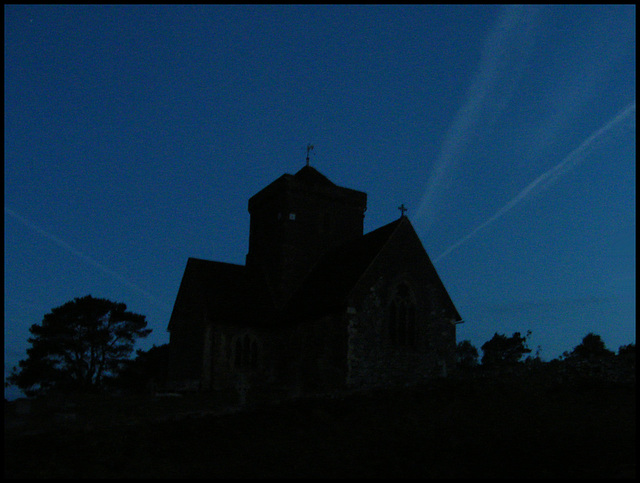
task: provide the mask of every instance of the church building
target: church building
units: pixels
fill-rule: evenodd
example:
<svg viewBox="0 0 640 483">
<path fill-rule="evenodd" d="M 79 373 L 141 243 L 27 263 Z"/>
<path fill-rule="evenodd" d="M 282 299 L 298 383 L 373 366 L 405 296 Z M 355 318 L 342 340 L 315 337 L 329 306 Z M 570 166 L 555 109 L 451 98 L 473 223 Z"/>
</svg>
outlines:
<svg viewBox="0 0 640 483">
<path fill-rule="evenodd" d="M 308 164 L 293 175 L 284 174 L 249 199 L 250 226 L 249 247 L 245 266 L 189 257 L 168 325 L 170 336 L 169 387 L 175 390 L 197 389 L 231 393 L 243 400 L 284 397 L 417 382 L 447 373 L 455 364 L 456 325 L 462 321 L 403 208 L 400 218 L 364 235 L 363 224 L 367 203 L 366 193 L 338 186 Z"/>
</svg>

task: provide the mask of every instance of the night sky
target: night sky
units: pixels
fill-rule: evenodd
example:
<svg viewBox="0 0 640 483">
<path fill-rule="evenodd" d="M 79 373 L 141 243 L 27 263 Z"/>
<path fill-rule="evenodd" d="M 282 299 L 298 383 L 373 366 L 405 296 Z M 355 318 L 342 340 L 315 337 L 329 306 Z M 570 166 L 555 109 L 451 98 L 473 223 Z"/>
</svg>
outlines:
<svg viewBox="0 0 640 483">
<path fill-rule="evenodd" d="M 409 207 L 408 215 L 465 323 L 458 326 L 458 341 L 468 339 L 478 348 L 494 334 L 533 331 L 528 345 L 547 361 L 578 345 L 587 332 L 599 333 L 610 350 L 635 341 L 635 107 L 636 61 L 635 6 L 152 6 L 26 6 L 5 6 L 4 91 L 5 108 L 4 257 L 5 376 L 26 355 L 28 328 L 53 308 L 87 294 L 126 303 L 129 310 L 146 315 L 153 334 L 136 347 L 145 349 L 168 342 L 167 325 L 188 256 L 243 265 L 248 248 L 249 222 L 247 199 L 284 173 L 293 174 L 305 165 L 307 143 L 315 145 L 310 164 L 336 184 L 368 193 L 365 233 L 400 217 L 399 204 Z"/>
</svg>

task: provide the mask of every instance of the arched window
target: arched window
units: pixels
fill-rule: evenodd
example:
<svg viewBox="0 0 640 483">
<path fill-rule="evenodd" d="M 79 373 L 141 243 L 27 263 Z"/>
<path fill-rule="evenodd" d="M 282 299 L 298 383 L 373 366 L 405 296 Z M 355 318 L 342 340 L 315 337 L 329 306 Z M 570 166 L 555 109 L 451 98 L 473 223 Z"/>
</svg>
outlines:
<svg viewBox="0 0 640 483">
<path fill-rule="evenodd" d="M 240 338 L 237 338 L 235 344 L 235 353 L 234 364 L 236 368 L 240 368 L 242 365 L 242 343 Z"/>
<path fill-rule="evenodd" d="M 250 370 L 255 370 L 258 368 L 259 360 L 259 348 L 258 343 L 255 337 L 247 333 L 242 336 L 236 338 L 234 346 L 234 369 L 243 371 Z"/>
<path fill-rule="evenodd" d="M 250 347 L 251 343 L 250 338 L 248 334 L 245 334 L 243 339 L 242 360 L 242 366 L 245 367 L 249 365 L 248 362 L 249 362 L 250 354 Z"/>
<path fill-rule="evenodd" d="M 250 354 L 250 366 L 252 370 L 256 370 L 258 366 L 258 350 L 257 343 L 254 339 L 251 343 Z"/>
<path fill-rule="evenodd" d="M 388 333 L 389 339 L 392 345 L 411 348 L 415 347 L 417 334 L 416 325 L 416 313 L 414 300 L 407 284 L 401 283 L 396 289 L 388 308 Z"/>
<path fill-rule="evenodd" d="M 397 341 L 397 308 L 395 302 L 393 299 L 389 307 L 389 324 L 388 329 L 390 342 L 391 341 L 394 345 Z"/>
</svg>

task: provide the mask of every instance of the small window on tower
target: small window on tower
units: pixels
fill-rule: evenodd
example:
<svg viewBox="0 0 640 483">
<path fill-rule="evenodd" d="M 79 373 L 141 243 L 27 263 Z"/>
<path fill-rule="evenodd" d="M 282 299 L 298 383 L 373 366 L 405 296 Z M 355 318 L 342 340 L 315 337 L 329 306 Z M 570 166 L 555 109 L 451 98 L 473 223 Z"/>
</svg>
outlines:
<svg viewBox="0 0 640 483">
<path fill-rule="evenodd" d="M 295 221 L 296 217 L 296 214 L 294 213 L 289 213 L 289 220 L 294 221 Z"/>
</svg>

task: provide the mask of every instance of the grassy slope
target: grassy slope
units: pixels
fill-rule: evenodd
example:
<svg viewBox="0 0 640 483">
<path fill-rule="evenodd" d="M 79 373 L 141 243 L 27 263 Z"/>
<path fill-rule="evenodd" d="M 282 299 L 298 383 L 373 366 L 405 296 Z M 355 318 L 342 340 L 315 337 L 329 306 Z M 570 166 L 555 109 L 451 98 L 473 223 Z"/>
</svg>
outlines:
<svg viewBox="0 0 640 483">
<path fill-rule="evenodd" d="M 550 387 L 525 381 L 497 382 L 475 380 L 466 382 L 438 381 L 428 387 L 376 391 L 335 399 L 300 400 L 223 416 L 204 416 L 176 421 L 148 422 L 105 429 L 56 431 L 33 436 L 5 436 L 5 477 L 405 477 L 456 477 L 635 476 L 635 386 L 609 385 L 586 383 L 569 387 Z"/>
</svg>

